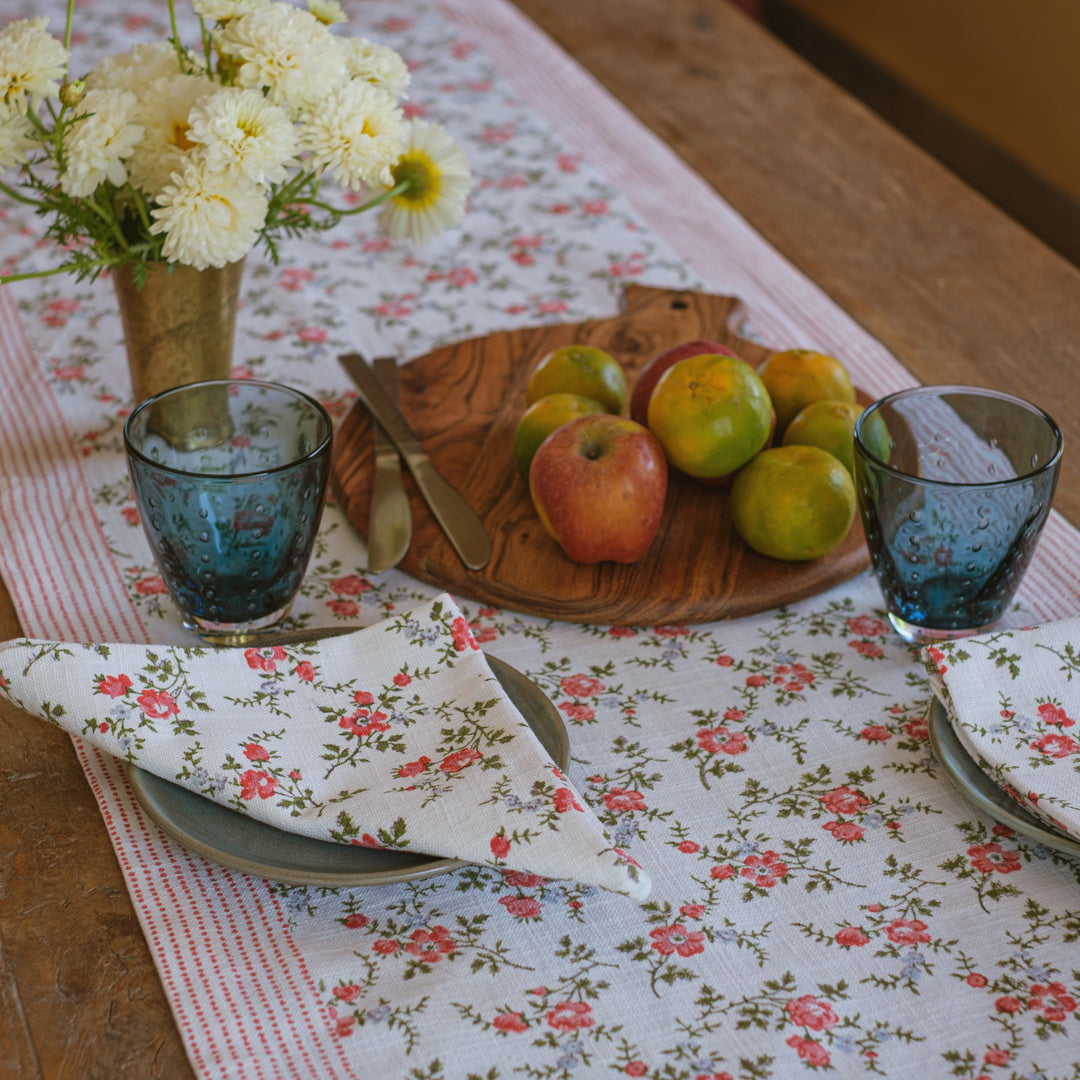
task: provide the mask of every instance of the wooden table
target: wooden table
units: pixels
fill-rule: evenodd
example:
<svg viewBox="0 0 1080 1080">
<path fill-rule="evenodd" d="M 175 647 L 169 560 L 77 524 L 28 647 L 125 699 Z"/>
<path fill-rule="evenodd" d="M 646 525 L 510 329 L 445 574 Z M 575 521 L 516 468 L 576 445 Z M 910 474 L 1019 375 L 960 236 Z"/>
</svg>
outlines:
<svg viewBox="0 0 1080 1080">
<path fill-rule="evenodd" d="M 1080 357 L 1080 272 L 1057 256 L 815 72 L 724 0 L 599 0 L 571 5 L 562 0 L 517 0 L 520 7 L 656 131 L 768 240 L 870 331 L 923 381 L 983 383 L 1019 393 L 1047 408 L 1062 425 L 1069 448 L 1080 444 L 1080 389 L 1074 376 Z M 112 1077 L 190 1077 L 189 1065 L 100 816 L 67 737 L 0 706 L 0 1078 Z M 1074 522 L 1080 521 L 1080 456 L 1067 453 L 1055 506 Z M 0 584 L 0 641 L 20 633 L 13 604 Z"/>
</svg>

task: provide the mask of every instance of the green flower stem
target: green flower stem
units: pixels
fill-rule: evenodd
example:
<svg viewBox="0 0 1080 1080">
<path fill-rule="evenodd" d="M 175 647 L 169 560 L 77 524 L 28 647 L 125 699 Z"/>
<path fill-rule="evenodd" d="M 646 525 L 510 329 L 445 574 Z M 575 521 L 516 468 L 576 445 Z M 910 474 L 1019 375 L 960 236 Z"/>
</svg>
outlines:
<svg viewBox="0 0 1080 1080">
<path fill-rule="evenodd" d="M 118 242 L 121 249 L 127 251 L 129 247 L 128 243 L 121 230 L 114 214 L 99 206 L 92 196 L 85 196 L 83 202 L 96 213 L 107 226 Z"/>
<path fill-rule="evenodd" d="M 17 281 L 40 278 L 71 272 L 75 267 L 68 265 L 62 265 L 50 269 L 0 276 L 0 285 L 5 285 Z M 105 265 L 104 260 L 90 265 Z"/>
<path fill-rule="evenodd" d="M 408 190 L 412 185 L 411 180 L 403 180 L 392 188 L 365 203 L 350 209 L 343 210 L 314 199 L 308 200 L 308 204 L 340 218 L 362 213 L 379 206 L 395 196 Z"/>
<path fill-rule="evenodd" d="M 24 195 L 17 190 L 0 181 L 0 191 L 13 200 L 32 206 L 40 208 L 47 208 L 48 204 L 43 200 Z"/>
<path fill-rule="evenodd" d="M 172 36 L 172 40 L 179 62 L 183 63 L 184 58 L 180 40 L 176 15 L 174 0 L 169 0 L 168 4 Z"/>
<path fill-rule="evenodd" d="M 64 40 L 64 46 L 70 56 L 70 48 L 73 23 L 73 16 L 74 0 L 68 0 L 66 16 Z"/>
</svg>

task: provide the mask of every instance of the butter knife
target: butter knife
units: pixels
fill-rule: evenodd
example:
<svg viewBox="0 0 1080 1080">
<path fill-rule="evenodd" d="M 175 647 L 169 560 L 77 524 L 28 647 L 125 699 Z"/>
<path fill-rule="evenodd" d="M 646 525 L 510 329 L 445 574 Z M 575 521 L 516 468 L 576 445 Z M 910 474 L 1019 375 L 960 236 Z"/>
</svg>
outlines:
<svg viewBox="0 0 1080 1080">
<path fill-rule="evenodd" d="M 396 565 L 407 551 L 412 533 L 411 511 L 402 480 L 401 463 L 398 453 L 378 422 L 373 422 L 373 436 L 375 452 L 374 478 L 371 499 L 368 534 L 368 570 L 376 573 L 384 571 Z M 374 358 L 373 367 L 376 375 L 390 397 L 396 400 L 398 379 L 397 363 L 393 357 Z"/>
<path fill-rule="evenodd" d="M 492 552 L 491 540 L 481 519 L 460 494 L 441 475 L 364 358 L 357 353 L 341 355 L 339 360 L 354 382 L 373 417 L 379 423 L 409 469 L 423 498 L 464 564 L 471 569 L 481 569 L 489 562 Z"/>
</svg>

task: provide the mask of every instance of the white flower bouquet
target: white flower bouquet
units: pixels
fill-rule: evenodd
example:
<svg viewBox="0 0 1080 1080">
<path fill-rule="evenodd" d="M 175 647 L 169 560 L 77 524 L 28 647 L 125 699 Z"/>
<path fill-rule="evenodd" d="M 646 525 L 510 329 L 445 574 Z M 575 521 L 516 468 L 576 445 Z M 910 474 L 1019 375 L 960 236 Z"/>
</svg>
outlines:
<svg viewBox="0 0 1080 1080">
<path fill-rule="evenodd" d="M 48 234 L 68 254 L 65 263 L 53 269 L 0 280 L 71 271 L 81 278 L 129 265 L 138 281 L 148 262 L 173 262 L 203 269 L 237 262 L 260 242 L 276 263 L 280 239 L 310 229 L 329 229 L 345 216 L 382 206 L 380 224 L 392 235 L 422 242 L 462 219 L 471 180 L 467 158 L 440 126 L 406 118 L 401 104 L 411 77 L 400 55 L 388 47 L 330 31 L 344 16 L 336 0 L 309 0 L 306 10 L 282 0 L 191 0 L 201 28 L 201 50 L 186 49 L 179 40 L 174 0 L 169 0 L 172 37 L 103 59 L 82 79 L 68 77 L 73 0 L 69 0 L 64 43 L 47 32 L 47 18 L 13 21 L 0 31 L 0 192 L 49 218 Z M 361 196 L 356 206 L 341 208 L 319 198 L 324 178 Z"/>
</svg>

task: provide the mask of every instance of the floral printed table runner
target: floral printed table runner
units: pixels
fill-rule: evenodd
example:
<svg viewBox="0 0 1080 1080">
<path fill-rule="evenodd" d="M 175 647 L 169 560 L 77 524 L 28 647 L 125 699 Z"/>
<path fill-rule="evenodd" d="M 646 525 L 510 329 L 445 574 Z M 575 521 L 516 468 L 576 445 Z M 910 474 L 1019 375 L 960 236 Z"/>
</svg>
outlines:
<svg viewBox="0 0 1080 1080">
<path fill-rule="evenodd" d="M 373 1077 L 788 1077 L 828 1067 L 842 1075 L 1068 1076 L 1075 1070 L 1080 959 L 1075 938 L 1080 866 L 971 809 L 942 773 L 926 741 L 931 690 L 920 657 L 888 630 L 876 586 L 867 574 L 827 594 L 738 622 L 688 626 L 574 626 L 457 600 L 478 644 L 536 681 L 564 716 L 572 742 L 569 778 L 612 837 L 649 867 L 653 891 L 642 903 L 592 887 L 484 865 L 405 885 L 344 889 L 291 886 L 228 871 L 173 844 L 142 814 L 115 759 L 74 741 L 122 862 L 193 1067 L 201 1077 Z M 763 341 L 823 348 L 843 358 L 860 386 L 881 394 L 913 381 L 882 349 L 774 252 L 670 152 L 503 0 L 397 3 L 355 0 L 350 28 L 399 49 L 413 68 L 409 111 L 442 120 L 470 156 L 477 182 L 465 226 L 422 249 L 387 241 L 366 221 L 287 246 L 280 266 L 248 259 L 238 337 L 238 370 L 306 388 L 340 417 L 356 399 L 334 359 L 343 350 L 408 357 L 490 329 L 611 315 L 626 280 L 741 296 Z M 120 440 L 128 383 L 112 286 L 49 277 L 0 290 L 0 565 L 27 633 L 37 638 L 189 644 L 158 579 L 129 493 Z M 436 595 L 402 573 L 367 574 L 363 544 L 331 505 L 296 613 L 301 625 L 370 625 Z M 1008 623 L 1016 626 L 1080 612 L 1075 532 L 1054 517 Z M 75 10 L 84 62 L 165 33 L 163 9 L 145 2 L 133 11 L 90 0 Z M 5 204 L 0 266 L 44 270 L 53 260 L 31 215 Z M 15 0 L 4 17 L 40 15 L 43 5 Z M 64 5 L 47 4 L 56 26 Z"/>
</svg>

